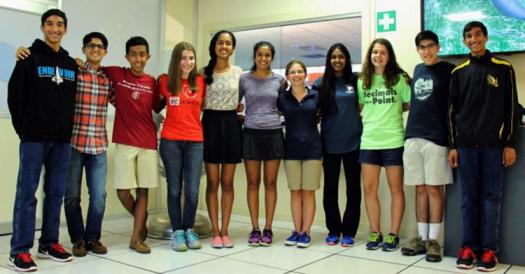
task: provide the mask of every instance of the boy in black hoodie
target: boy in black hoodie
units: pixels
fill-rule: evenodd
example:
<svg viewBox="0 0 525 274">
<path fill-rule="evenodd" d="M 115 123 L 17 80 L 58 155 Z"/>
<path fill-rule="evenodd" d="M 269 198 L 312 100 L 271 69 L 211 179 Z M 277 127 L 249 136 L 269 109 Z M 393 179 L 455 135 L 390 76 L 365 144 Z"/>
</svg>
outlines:
<svg viewBox="0 0 525 274">
<path fill-rule="evenodd" d="M 456 264 L 458 268 L 469 269 L 474 267 L 474 262 L 478 261 L 478 270 L 486 272 L 495 270 L 498 262 L 496 257 L 499 247 L 499 227 L 504 168 L 513 165 L 516 159 L 515 149 L 517 122 L 517 98 L 514 69 L 508 61 L 495 57 L 484 47 L 488 40 L 487 29 L 481 22 L 473 21 L 465 25 L 463 32 L 464 43 L 470 50 L 469 57 L 452 71 L 448 105 L 450 140 L 449 164 L 454 168 L 458 167 L 462 196 L 463 240 Z"/>
<path fill-rule="evenodd" d="M 41 16 L 41 30 L 44 34 L 44 41 L 36 39 L 30 48 L 32 55 L 24 60 L 18 61 L 8 83 L 8 104 L 14 128 L 20 139 L 20 159 L 13 218 L 13 228 L 9 264 L 18 271 L 36 271 L 36 265 L 31 258 L 29 251 L 33 247 L 35 228 L 36 201 L 35 194 L 38 187 L 42 165 L 45 169 L 42 228 L 37 257 L 64 262 L 73 259 L 58 242 L 59 236 L 60 213 L 66 185 L 71 151 L 70 146 L 76 89 L 77 67 L 76 63 L 60 45 L 62 37 L 67 32 L 67 19 L 65 13 L 57 9 L 50 9 Z"/>
</svg>

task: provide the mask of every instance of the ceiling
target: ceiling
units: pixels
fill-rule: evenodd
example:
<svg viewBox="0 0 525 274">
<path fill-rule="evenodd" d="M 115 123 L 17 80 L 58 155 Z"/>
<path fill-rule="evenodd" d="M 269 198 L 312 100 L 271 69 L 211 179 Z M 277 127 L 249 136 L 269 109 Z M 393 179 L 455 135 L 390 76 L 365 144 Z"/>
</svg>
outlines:
<svg viewBox="0 0 525 274">
<path fill-rule="evenodd" d="M 272 65 L 272 69 L 284 68 L 289 61 L 293 59 L 298 59 L 304 62 L 308 67 L 319 66 L 324 66 L 326 59 L 326 54 L 331 45 L 338 42 L 343 43 L 348 49 L 351 55 L 352 63 L 357 64 L 361 63 L 361 17 L 351 17 L 353 18 L 340 19 L 297 24 L 238 31 L 234 32 L 237 42 L 235 53 L 235 64 L 239 66 L 245 70 L 249 70 L 253 63 L 253 45 L 259 41 L 268 41 L 274 45 L 276 52 Z"/>
</svg>

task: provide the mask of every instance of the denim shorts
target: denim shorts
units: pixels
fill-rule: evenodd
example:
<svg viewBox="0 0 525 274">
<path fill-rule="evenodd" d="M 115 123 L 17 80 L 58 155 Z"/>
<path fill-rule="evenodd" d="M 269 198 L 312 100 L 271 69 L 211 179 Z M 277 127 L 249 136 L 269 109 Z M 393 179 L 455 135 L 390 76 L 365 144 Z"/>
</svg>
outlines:
<svg viewBox="0 0 525 274">
<path fill-rule="evenodd" d="M 361 149 L 359 157 L 359 163 L 365 164 L 369 164 L 383 166 L 403 166 L 403 154 L 404 148 L 400 146 L 399 148 L 389 149 L 381 149 L 373 150 Z"/>
</svg>

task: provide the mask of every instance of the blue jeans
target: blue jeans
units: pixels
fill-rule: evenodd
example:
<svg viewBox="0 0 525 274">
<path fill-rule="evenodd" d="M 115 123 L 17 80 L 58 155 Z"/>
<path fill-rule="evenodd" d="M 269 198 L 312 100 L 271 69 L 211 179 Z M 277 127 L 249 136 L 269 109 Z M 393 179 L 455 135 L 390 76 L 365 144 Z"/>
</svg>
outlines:
<svg viewBox="0 0 525 274">
<path fill-rule="evenodd" d="M 495 251 L 499 250 L 500 226 L 500 217 L 504 168 L 502 164 L 502 148 L 482 148 L 462 147 L 458 147 L 459 174 L 462 197 L 463 239 L 462 246 L 467 246 L 477 249 L 491 249 Z"/>
<path fill-rule="evenodd" d="M 107 161 L 106 152 L 99 154 L 89 154 L 83 153 L 72 147 L 71 154 L 70 179 L 66 186 L 64 201 L 65 214 L 68 226 L 68 230 L 72 243 L 82 240 L 88 241 L 101 239 L 101 232 L 102 222 L 105 209 L 106 194 L 105 185 L 106 187 Z M 85 166 L 86 179 L 89 195 L 89 205 L 88 209 L 85 230 L 84 226 L 81 205 L 81 195 L 82 175 Z"/>
<path fill-rule="evenodd" d="M 165 168 L 168 187 L 167 201 L 168 207 L 168 211 L 173 231 L 181 229 L 185 230 L 193 227 L 195 221 L 198 199 L 203 158 L 203 142 L 179 141 L 173 141 L 161 139 L 159 151 Z M 184 201 L 183 216 L 181 213 L 181 193 L 183 180 L 184 182 Z"/>
<path fill-rule="evenodd" d="M 44 191 L 43 210 L 41 236 L 39 240 L 39 245 L 44 248 L 48 247 L 59 240 L 60 213 L 66 185 L 68 180 L 67 171 L 69 167 L 71 150 L 70 143 L 58 142 L 29 142 L 21 141 L 19 149 L 19 155 L 20 159 L 13 216 L 13 232 L 11 240 L 11 255 L 27 252 L 33 247 L 35 228 L 36 209 L 37 201 L 35 194 L 39 184 L 42 165 L 45 169 L 43 191 Z"/>
</svg>

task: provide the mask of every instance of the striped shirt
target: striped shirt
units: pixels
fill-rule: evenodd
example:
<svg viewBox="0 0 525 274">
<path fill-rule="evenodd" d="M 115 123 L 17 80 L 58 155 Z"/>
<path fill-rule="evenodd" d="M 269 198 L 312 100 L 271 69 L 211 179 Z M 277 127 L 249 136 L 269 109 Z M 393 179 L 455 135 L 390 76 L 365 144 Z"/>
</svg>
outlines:
<svg viewBox="0 0 525 274">
<path fill-rule="evenodd" d="M 105 152 L 107 148 L 107 135 L 106 126 L 107 110 L 110 93 L 110 80 L 100 69 L 96 70 L 86 62 L 84 68 L 80 69 L 78 73 L 76 98 L 71 146 L 83 153 L 90 154 L 99 154 Z"/>
</svg>

